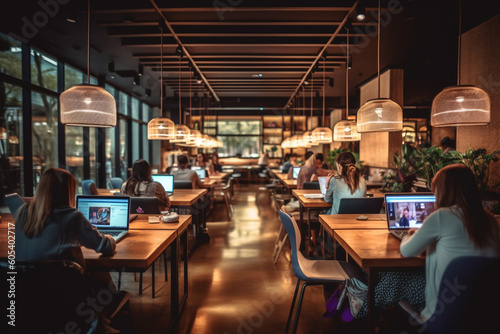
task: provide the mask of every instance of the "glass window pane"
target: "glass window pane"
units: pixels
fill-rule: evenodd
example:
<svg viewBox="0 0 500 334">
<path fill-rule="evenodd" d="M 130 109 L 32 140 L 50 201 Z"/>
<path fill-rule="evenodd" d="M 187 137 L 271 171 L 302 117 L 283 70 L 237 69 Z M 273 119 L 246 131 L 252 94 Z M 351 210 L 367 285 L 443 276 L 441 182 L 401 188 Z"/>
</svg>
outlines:
<svg viewBox="0 0 500 334">
<path fill-rule="evenodd" d="M 139 153 L 140 145 L 140 140 L 135 139 L 137 140 L 132 140 L 132 161 L 134 161 L 140 158 L 140 151 Z M 132 122 L 132 138 L 139 138 L 139 123 L 135 122 Z"/>
<path fill-rule="evenodd" d="M 121 173 L 121 177 L 124 181 L 128 179 L 128 169 L 127 160 L 128 162 L 127 145 L 128 136 L 127 133 L 127 120 L 125 119 L 120 118 L 119 120 L 120 124 L 120 148 L 119 146 L 120 154 L 120 161 L 121 165 L 120 167 Z"/>
<path fill-rule="evenodd" d="M 72 67 L 68 65 L 65 65 L 65 73 L 64 77 L 65 81 L 65 90 L 75 85 L 82 84 L 84 79 L 84 74 L 83 72 Z"/>
<path fill-rule="evenodd" d="M 119 93 L 119 101 L 118 108 L 119 106 L 118 113 L 125 115 L 129 115 L 128 106 L 128 95 L 121 91 Z"/>
<path fill-rule="evenodd" d="M 218 152 L 220 157 L 233 157 L 239 155 L 245 158 L 255 158 L 259 157 L 261 141 L 259 136 L 217 136 L 217 138 L 223 142 L 223 147 L 218 148 Z"/>
<path fill-rule="evenodd" d="M 219 120 L 217 123 L 217 134 L 220 135 L 228 134 L 255 135 L 261 135 L 261 120 Z"/>
<path fill-rule="evenodd" d="M 108 84 L 105 84 L 105 90 L 109 92 L 114 98 L 115 96 L 116 89 L 112 86 Z"/>
<path fill-rule="evenodd" d="M 142 158 L 146 160 L 152 165 L 149 154 L 149 141 L 147 137 L 147 124 L 143 124 L 145 125 L 141 125 L 142 129 L 142 142 L 143 148 L 142 153 L 143 151 Z"/>
<path fill-rule="evenodd" d="M 39 178 L 45 169 L 58 166 L 57 134 L 58 118 L 58 102 L 57 98 L 34 92 L 32 92 L 32 106 L 31 110 L 32 114 L 33 168 L 35 178 L 34 183 L 34 190 L 38 184 Z"/>
<path fill-rule="evenodd" d="M 22 88 L 5 83 L 0 83 L 0 110 L 1 114 L 0 123 L 0 181 L 3 185 L 0 188 L 0 205 L 3 201 L 4 195 L 9 193 L 16 192 L 24 197 L 23 172 L 23 158 L 22 109 Z"/>
<path fill-rule="evenodd" d="M 150 118 L 150 106 L 148 104 L 144 103 L 142 103 L 142 118 L 143 122 L 149 122 Z"/>
<path fill-rule="evenodd" d="M 22 78 L 21 63 L 21 43 L 18 41 L 0 32 L 0 42 L 3 47 L 0 50 L 0 72 L 20 79 Z"/>
<path fill-rule="evenodd" d="M 139 119 L 139 100 L 135 98 L 132 97 L 131 100 L 131 113 L 132 111 L 131 117 L 134 119 Z"/>
<path fill-rule="evenodd" d="M 111 128 L 106 128 L 105 131 L 106 140 L 105 144 L 106 164 L 106 181 L 110 178 L 115 176 L 115 155 L 116 151 L 115 138 L 115 128 L 113 127 Z"/>
<path fill-rule="evenodd" d="M 78 188 L 83 178 L 83 127 L 65 126 L 66 146 L 66 169 L 76 178 Z M 81 193 L 80 187 L 77 192 Z"/>
<path fill-rule="evenodd" d="M 35 49 L 31 49 L 31 82 L 36 85 L 55 91 L 57 91 L 57 61 Z"/>
</svg>

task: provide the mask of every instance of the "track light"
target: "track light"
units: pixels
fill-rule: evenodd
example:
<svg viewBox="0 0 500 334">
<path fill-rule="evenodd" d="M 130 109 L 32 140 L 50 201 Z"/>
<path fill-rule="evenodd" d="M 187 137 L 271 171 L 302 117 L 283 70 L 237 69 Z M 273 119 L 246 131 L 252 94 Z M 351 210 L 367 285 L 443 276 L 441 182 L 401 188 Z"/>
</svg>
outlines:
<svg viewBox="0 0 500 334">
<path fill-rule="evenodd" d="M 144 71 L 144 66 L 141 64 L 139 64 L 138 67 L 138 75 L 141 76 L 143 75 Z"/>
<path fill-rule="evenodd" d="M 348 59 L 347 68 L 350 69 L 352 68 L 352 57 L 349 57 Z"/>
<path fill-rule="evenodd" d="M 135 76 L 134 74 L 134 79 L 133 84 L 136 85 L 140 85 L 140 75 L 136 74 Z"/>
</svg>

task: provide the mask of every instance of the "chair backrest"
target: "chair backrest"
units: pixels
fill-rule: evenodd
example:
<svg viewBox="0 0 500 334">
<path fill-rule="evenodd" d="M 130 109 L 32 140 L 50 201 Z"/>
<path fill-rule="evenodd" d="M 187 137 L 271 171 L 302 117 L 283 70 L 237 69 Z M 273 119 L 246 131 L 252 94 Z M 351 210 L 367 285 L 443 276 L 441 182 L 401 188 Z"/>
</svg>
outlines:
<svg viewBox="0 0 500 334">
<path fill-rule="evenodd" d="M 373 214 L 380 213 L 383 204 L 384 198 L 382 197 L 362 197 L 358 198 L 341 198 L 339 206 L 338 214 Z"/>
<path fill-rule="evenodd" d="M 82 180 L 81 184 L 83 193 L 85 195 L 92 195 L 92 193 L 90 189 L 90 184 L 95 183 L 94 180 L 90 179 L 85 179 L 87 180 Z"/>
<path fill-rule="evenodd" d="M 121 189 L 121 187 L 123 183 L 123 179 L 119 177 L 113 177 L 108 180 L 108 188 L 111 189 Z"/>
<path fill-rule="evenodd" d="M 282 223 L 288 235 L 290 242 L 291 247 L 292 263 L 292 267 L 295 274 L 300 280 L 306 280 L 310 279 L 304 274 L 300 265 L 300 261 L 305 259 L 300 251 L 301 236 L 300 231 L 293 217 L 288 214 L 282 210 L 279 210 L 279 216 Z"/>
<path fill-rule="evenodd" d="M 174 181 L 174 189 L 193 189 L 193 186 L 191 182 L 189 181 Z"/>
<path fill-rule="evenodd" d="M 97 325 L 98 314 L 94 312 L 87 312 L 91 309 L 88 304 L 89 298 L 95 299 L 90 283 L 83 268 L 75 262 L 69 261 L 54 261 L 28 262 L 16 261 L 16 267 L 15 286 L 16 290 L 15 299 L 15 324 L 16 333 L 66 333 L 69 323 L 73 322 L 75 332 L 88 333 L 92 327 Z M 9 267 L 7 262 L 0 262 L 0 271 L 3 277 L 8 277 Z M 103 301 L 109 295 L 112 299 L 112 291 L 98 291 Z M 10 305 L 3 305 L 10 302 L 4 296 L 0 304 L 4 310 Z"/>
<path fill-rule="evenodd" d="M 319 190 L 320 189 L 319 182 L 315 181 L 313 182 L 304 182 L 303 185 L 303 189 L 315 189 Z"/>
<path fill-rule="evenodd" d="M 424 325 L 427 333 L 500 333 L 500 323 L 497 318 L 500 313 L 500 305 L 497 301 L 500 297 L 500 258 L 492 258 L 472 256 L 464 256 L 452 260 L 446 268 L 441 281 L 438 295 L 439 297 L 435 312 Z"/>
</svg>

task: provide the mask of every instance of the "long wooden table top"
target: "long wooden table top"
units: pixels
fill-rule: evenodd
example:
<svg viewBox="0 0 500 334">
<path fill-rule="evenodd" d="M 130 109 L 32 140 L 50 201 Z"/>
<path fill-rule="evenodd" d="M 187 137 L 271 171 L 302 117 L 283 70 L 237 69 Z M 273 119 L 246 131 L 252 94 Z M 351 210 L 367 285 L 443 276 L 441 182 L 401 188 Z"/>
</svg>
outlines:
<svg viewBox="0 0 500 334">
<path fill-rule="evenodd" d="M 178 236 L 187 229 L 192 220 L 192 215 L 179 215 L 179 220 L 176 222 L 162 223 L 164 222 L 154 223 L 149 223 L 149 216 L 153 216 L 157 217 L 160 215 L 143 214 L 139 214 L 137 218 L 132 221 L 129 226 L 129 230 L 173 230 L 177 231 Z"/>
<path fill-rule="evenodd" d="M 8 228 L 9 224 L 10 223 L 14 223 L 14 219 L 12 214 L 11 213 L 7 213 L 1 212 L 0 214 L 1 218 L 0 229 Z"/>
<path fill-rule="evenodd" d="M 324 199 L 320 198 L 308 198 L 304 197 L 304 194 L 319 194 L 320 192 L 319 190 L 315 189 L 296 189 L 292 190 L 292 195 L 296 197 L 300 202 L 303 207 L 308 208 L 329 208 L 333 205 L 330 203 L 325 202 Z"/>
<path fill-rule="evenodd" d="M 274 175 L 281 181 L 287 180 L 288 173 L 273 172 Z"/>
<path fill-rule="evenodd" d="M 208 177 L 210 178 L 206 178 L 203 182 L 202 180 L 203 187 L 208 189 L 213 187 L 213 186 L 217 184 L 217 180 L 212 178 L 213 177 Z M 174 191 L 175 193 L 175 190 Z"/>
<path fill-rule="evenodd" d="M 216 180 L 218 182 L 222 181 L 229 176 L 230 173 L 224 172 L 219 172 L 217 173 L 212 174 L 209 176 L 211 180 L 212 179 Z"/>
<path fill-rule="evenodd" d="M 174 189 L 173 195 L 169 197 L 172 206 L 191 206 L 209 191 L 206 189 Z"/>
<path fill-rule="evenodd" d="M 423 256 L 406 258 L 401 255 L 400 250 L 400 241 L 389 233 L 387 229 L 350 229 L 343 230 L 337 229 L 333 231 L 335 239 L 358 264 L 365 269 L 373 267 L 383 268 L 396 267 L 416 267 L 425 265 L 425 257 Z"/>
<path fill-rule="evenodd" d="M 131 268 L 144 270 L 148 268 L 158 257 L 177 237 L 177 231 L 173 230 L 135 230 L 131 229 L 124 238 L 117 243 L 116 253 L 112 256 L 104 256 L 92 250 L 82 247 L 83 254 L 88 268 Z"/>
<path fill-rule="evenodd" d="M 331 236 L 333 236 L 333 231 L 337 230 L 352 229 L 380 229 L 387 230 L 387 225 L 386 218 L 385 214 L 363 214 L 368 217 L 368 220 L 357 220 L 357 217 L 361 214 L 345 214 L 327 215 L 321 214 L 323 215 L 319 215 L 319 221 L 323 226 L 326 232 Z"/>
</svg>

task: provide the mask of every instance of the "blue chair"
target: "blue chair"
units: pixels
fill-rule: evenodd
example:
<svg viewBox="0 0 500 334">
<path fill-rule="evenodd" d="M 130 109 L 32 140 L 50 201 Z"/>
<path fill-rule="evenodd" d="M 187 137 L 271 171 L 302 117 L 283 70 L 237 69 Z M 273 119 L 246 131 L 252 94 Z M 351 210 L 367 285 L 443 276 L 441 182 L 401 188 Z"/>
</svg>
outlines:
<svg viewBox="0 0 500 334">
<path fill-rule="evenodd" d="M 90 185 L 93 183 L 95 183 L 94 180 L 90 179 L 85 179 L 87 180 L 82 180 L 81 184 L 83 193 L 85 195 L 92 195 L 92 193 L 90 189 Z"/>
<path fill-rule="evenodd" d="M 300 230 L 294 218 L 282 210 L 278 211 L 280 219 L 287 233 L 290 240 L 292 260 L 292 266 L 294 273 L 298 278 L 285 330 L 287 333 L 290 324 L 297 295 L 301 282 L 304 281 L 297 306 L 296 313 L 293 326 L 292 333 L 296 333 L 305 288 L 310 285 L 318 285 L 328 283 L 339 283 L 343 282 L 347 279 L 354 277 L 361 277 L 360 269 L 352 264 L 346 262 L 333 260 L 310 260 L 304 257 L 299 249 L 301 241 Z"/>
<path fill-rule="evenodd" d="M 107 183 L 109 189 L 121 189 L 121 187 L 123 183 L 123 179 L 119 177 L 113 177 L 109 179 Z"/>
<path fill-rule="evenodd" d="M 441 281 L 438 294 L 438 304 L 434 313 L 427 321 L 423 321 L 418 312 L 406 301 L 400 301 L 399 305 L 413 318 L 411 324 L 417 333 L 436 333 L 500 333 L 500 323 L 497 318 L 500 313 L 500 305 L 498 301 L 500 297 L 500 258 L 494 258 L 471 256 L 464 256 L 456 258 L 450 262 L 446 268 Z"/>
</svg>

